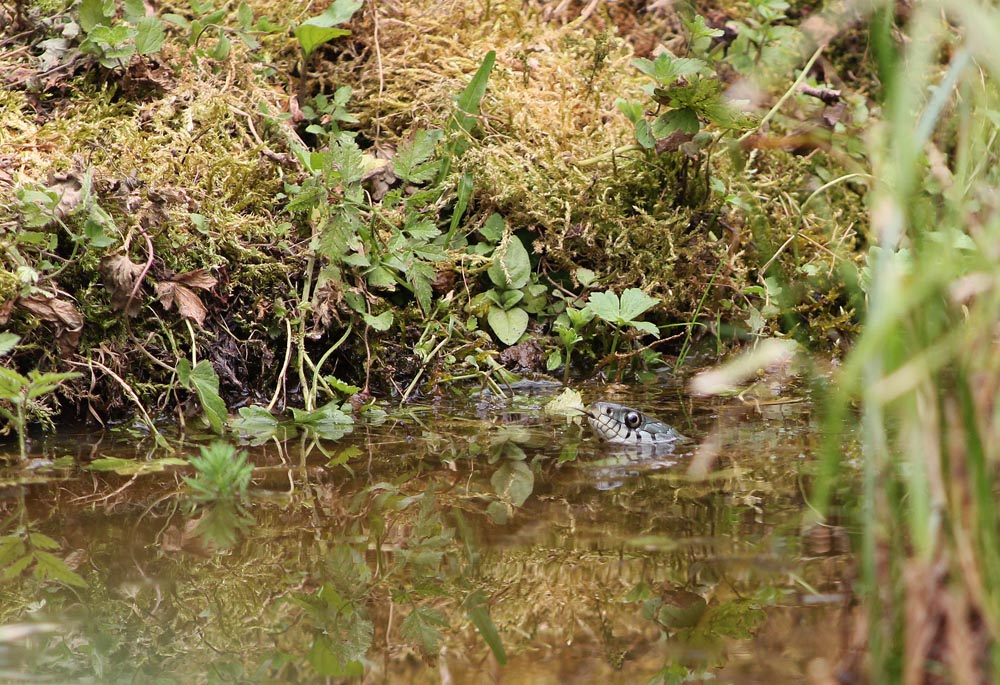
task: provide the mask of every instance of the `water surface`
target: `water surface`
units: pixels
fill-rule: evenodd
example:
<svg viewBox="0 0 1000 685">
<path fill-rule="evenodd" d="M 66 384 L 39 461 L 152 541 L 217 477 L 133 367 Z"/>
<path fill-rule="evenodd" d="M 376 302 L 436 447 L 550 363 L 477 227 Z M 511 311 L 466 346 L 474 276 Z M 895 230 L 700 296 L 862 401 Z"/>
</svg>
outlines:
<svg viewBox="0 0 1000 685">
<path fill-rule="evenodd" d="M 833 528 L 803 529 L 804 495 L 817 439 L 808 402 L 755 403 L 733 399 L 696 403 L 669 389 L 643 392 L 592 387 L 584 395 L 638 406 L 670 422 L 693 440 L 669 454 L 644 455 L 611 450 L 582 427 L 544 418 L 539 410 L 555 391 L 521 393 L 515 401 L 486 397 L 393 409 L 375 420 L 360 419 L 351 432 L 334 441 L 308 432 L 241 439 L 255 468 L 247 506 L 195 506 L 182 479 L 193 470 L 158 459 L 191 457 L 210 437 L 187 434 L 171 454 L 138 431 L 65 431 L 34 443 L 29 464 L 0 470 L 0 573 L 0 680 L 35 682 L 304 682 L 352 680 L 375 683 L 634 683 L 655 682 L 804 683 L 810 664 L 837 656 L 842 580 L 849 561 L 845 534 Z"/>
</svg>

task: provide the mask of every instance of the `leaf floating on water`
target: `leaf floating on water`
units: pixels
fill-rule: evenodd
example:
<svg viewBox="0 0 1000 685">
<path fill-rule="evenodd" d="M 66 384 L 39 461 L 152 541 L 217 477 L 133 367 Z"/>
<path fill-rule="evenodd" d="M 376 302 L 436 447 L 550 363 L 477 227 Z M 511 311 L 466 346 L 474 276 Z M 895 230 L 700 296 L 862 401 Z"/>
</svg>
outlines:
<svg viewBox="0 0 1000 685">
<path fill-rule="evenodd" d="M 101 457 L 90 463 L 86 468 L 93 471 L 110 472 L 125 476 L 138 475 L 160 472 L 169 466 L 186 466 L 188 462 L 177 458 L 165 458 L 149 461 L 141 461 L 116 457 Z"/>
<path fill-rule="evenodd" d="M 567 422 L 577 419 L 583 416 L 585 409 L 581 394 L 577 391 L 566 388 L 561 394 L 549 402 L 543 407 L 543 411 L 546 415 L 553 416 L 562 416 L 567 418 Z"/>
</svg>

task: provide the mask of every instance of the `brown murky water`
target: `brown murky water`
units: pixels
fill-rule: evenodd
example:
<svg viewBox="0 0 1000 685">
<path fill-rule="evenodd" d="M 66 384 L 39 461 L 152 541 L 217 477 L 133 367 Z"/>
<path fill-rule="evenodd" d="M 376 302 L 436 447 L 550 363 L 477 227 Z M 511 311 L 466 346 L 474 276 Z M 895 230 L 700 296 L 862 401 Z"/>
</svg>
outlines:
<svg viewBox="0 0 1000 685">
<path fill-rule="evenodd" d="M 582 428 L 541 418 L 539 410 L 554 390 L 503 401 L 480 399 L 461 405 L 413 406 L 359 422 L 339 441 L 301 430 L 292 435 L 244 435 L 242 445 L 255 467 L 247 506 L 195 506 L 182 479 L 194 471 L 158 459 L 194 456 L 210 437 L 187 435 L 174 454 L 158 448 L 139 432 L 63 433 L 35 443 L 30 464 L 0 471 L 0 680 L 33 682 L 158 683 L 244 682 L 499 683 L 802 683 L 813 660 L 835 658 L 840 639 L 842 577 L 849 563 L 846 535 L 828 528 L 802 532 L 805 493 L 816 436 L 808 402 L 754 406 L 731 400 L 696 405 L 672 392 L 614 394 L 592 387 L 584 394 L 642 407 L 696 439 L 669 455 L 640 455 L 611 451 Z M 718 446 L 703 479 L 687 474 L 700 442 Z"/>
</svg>

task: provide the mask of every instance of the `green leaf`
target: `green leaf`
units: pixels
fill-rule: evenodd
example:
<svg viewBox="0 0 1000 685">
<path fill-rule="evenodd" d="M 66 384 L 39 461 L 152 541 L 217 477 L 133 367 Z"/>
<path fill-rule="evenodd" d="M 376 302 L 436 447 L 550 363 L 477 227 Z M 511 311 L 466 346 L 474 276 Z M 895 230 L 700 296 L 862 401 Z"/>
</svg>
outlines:
<svg viewBox="0 0 1000 685">
<path fill-rule="evenodd" d="M 370 314 L 364 314 L 364 320 L 367 325 L 377 331 L 383 332 L 388 330 L 392 325 L 394 320 L 393 313 L 390 309 L 377 316 L 374 316 Z"/>
<path fill-rule="evenodd" d="M 351 34 L 349 30 L 339 28 L 318 26 L 311 24 L 305 23 L 295 28 L 294 34 L 299 41 L 304 53 L 307 58 L 321 45 L 335 38 Z"/>
<path fill-rule="evenodd" d="M 351 19 L 353 15 L 363 4 L 363 0 L 335 0 L 325 12 L 304 22 L 305 25 L 310 25 L 328 28 L 345 22 Z"/>
<path fill-rule="evenodd" d="M 634 130 L 634 134 L 638 143 L 645 149 L 653 149 L 656 145 L 656 139 L 651 131 L 649 122 L 645 119 L 641 119 L 635 123 Z"/>
<path fill-rule="evenodd" d="M 530 256 L 519 238 L 512 235 L 505 248 L 502 244 L 495 252 L 493 262 L 488 270 L 489 277 L 496 286 L 506 289 L 518 289 L 524 287 L 530 281 L 531 269 Z"/>
<path fill-rule="evenodd" d="M 507 657 L 496 627 L 489 614 L 485 595 L 480 589 L 470 594 L 465 601 L 469 618 L 492 651 L 498 663 L 502 666 L 507 663 Z"/>
<path fill-rule="evenodd" d="M 487 219 L 483 227 L 479 229 L 480 235 L 489 242 L 496 244 L 502 239 L 505 229 L 505 223 L 501 214 L 493 213 Z"/>
<path fill-rule="evenodd" d="M 433 221 L 427 218 L 423 218 L 406 224 L 404 231 L 416 240 L 428 241 L 436 237 L 442 233 Z"/>
<path fill-rule="evenodd" d="M 643 107 L 640 103 L 626 100 L 622 98 L 617 98 L 614 103 L 620 111 L 624 114 L 629 121 L 635 124 L 644 118 L 644 111 Z"/>
<path fill-rule="evenodd" d="M 457 99 L 457 109 L 454 120 L 465 134 L 471 132 L 476 120 L 480 105 L 485 93 L 488 80 L 496 59 L 496 52 L 491 50 L 487 54 L 476 73 Z"/>
<path fill-rule="evenodd" d="M 617 324 L 621 323 L 620 304 L 617 294 L 610 290 L 602 292 L 595 292 L 590 294 L 586 308 L 599 318 L 610 323 Z"/>
<path fill-rule="evenodd" d="M 142 55 L 149 55 L 160 51 L 165 38 L 165 32 L 163 22 L 158 18 L 154 16 L 146 16 L 139 21 L 137 25 L 137 32 L 135 40 L 135 44 L 137 52 Z"/>
<path fill-rule="evenodd" d="M 436 165 L 428 161 L 433 155 L 435 148 L 443 133 L 439 130 L 428 131 L 420 128 L 414 135 L 412 139 L 400 144 L 395 155 L 392 160 L 393 171 L 400 178 L 409 183 L 416 184 L 427 182 L 433 178 L 437 170 Z"/>
<path fill-rule="evenodd" d="M 201 360 L 192 370 L 187 359 L 181 359 L 177 365 L 178 376 L 182 384 L 188 387 L 192 387 L 199 399 L 200 404 L 213 432 L 222 434 L 227 414 L 227 409 L 219 394 L 219 380 L 211 363 L 207 360 Z"/>
<path fill-rule="evenodd" d="M 76 587 L 87 587 L 87 582 L 67 565 L 65 561 L 54 555 L 48 552 L 42 551 L 36 551 L 34 555 L 36 562 L 36 574 L 43 578 L 47 578 L 61 582 Z"/>
<path fill-rule="evenodd" d="M 525 331 L 529 321 L 529 315 L 522 309 L 516 307 L 512 309 L 506 310 L 496 306 L 491 306 L 487 316 L 487 322 L 500 341 L 509 346 L 516 344 Z"/>
<path fill-rule="evenodd" d="M 114 15 L 115 10 L 114 5 L 114 0 L 82 0 L 78 12 L 80 26 L 84 32 L 89 34 L 96 26 L 108 23 Z"/>
<path fill-rule="evenodd" d="M 597 275 L 592 269 L 581 267 L 576 270 L 574 275 L 576 279 L 582 286 L 587 287 L 591 286 L 597 280 Z"/>
<path fill-rule="evenodd" d="M 534 475 L 530 467 L 526 462 L 507 460 L 494 472 L 491 478 L 491 483 L 498 497 L 516 507 L 521 507 L 533 491 Z"/>
<path fill-rule="evenodd" d="M 226 59 L 230 53 L 231 49 L 231 41 L 224 33 L 220 33 L 216 44 L 210 54 L 211 58 L 217 61 L 221 61 Z"/>
<path fill-rule="evenodd" d="M 20 340 L 20 336 L 7 332 L 2 332 L 0 335 L 0 356 L 6 355 L 12 351 Z"/>
<path fill-rule="evenodd" d="M 638 288 L 629 288 L 622 293 L 620 303 L 620 317 L 629 323 L 654 306 L 660 304 L 660 300 L 647 294 Z"/>
<path fill-rule="evenodd" d="M 651 322 L 641 321 L 632 321 L 628 323 L 636 329 L 659 338 L 660 332 L 657 326 Z"/>
<path fill-rule="evenodd" d="M 234 429 L 256 437 L 269 436 L 274 433 L 279 424 L 277 418 L 268 410 L 264 407 L 256 405 L 250 405 L 239 408 L 239 418 L 230 421 L 230 426 Z"/>
<path fill-rule="evenodd" d="M 247 4 L 246 0 L 242 0 L 237 11 L 237 20 L 239 27 L 243 30 L 248 30 L 252 26 L 253 20 L 253 9 Z"/>
<path fill-rule="evenodd" d="M 141 461 L 116 457 L 102 457 L 92 461 L 86 468 L 93 471 L 104 472 L 113 472 L 119 475 L 128 476 L 160 472 L 169 466 L 186 466 L 187 462 L 181 459 L 173 458 L 163 458 L 150 461 Z"/>
<path fill-rule="evenodd" d="M 657 139 L 664 139 L 676 130 L 691 135 L 697 133 L 702 126 L 696 113 L 690 108 L 668 110 L 655 120 L 652 127 L 652 135 Z"/>
<path fill-rule="evenodd" d="M 441 633 L 438 627 L 447 627 L 448 623 L 446 618 L 440 610 L 416 607 L 404 619 L 401 625 L 401 632 L 404 637 L 420 645 L 425 653 L 429 655 L 437 655 L 440 643 Z"/>
<path fill-rule="evenodd" d="M 31 545 L 37 548 L 51 550 L 60 548 L 59 543 L 47 535 L 36 532 L 28 534 L 28 539 Z"/>
</svg>

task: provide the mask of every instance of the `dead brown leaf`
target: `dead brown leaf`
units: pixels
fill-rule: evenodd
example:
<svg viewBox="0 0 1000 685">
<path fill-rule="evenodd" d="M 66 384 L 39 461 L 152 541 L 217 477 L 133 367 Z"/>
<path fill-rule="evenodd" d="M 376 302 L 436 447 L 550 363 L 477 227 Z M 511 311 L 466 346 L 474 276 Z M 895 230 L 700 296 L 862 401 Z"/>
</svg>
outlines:
<svg viewBox="0 0 1000 685">
<path fill-rule="evenodd" d="M 210 289 L 217 284 L 217 279 L 204 269 L 198 269 L 175 276 L 169 280 L 193 288 L 200 288 L 206 290 Z"/>
<path fill-rule="evenodd" d="M 33 314 L 43 320 L 55 323 L 57 344 L 62 355 L 67 356 L 73 352 L 79 343 L 84 321 L 83 317 L 71 301 L 36 294 L 28 297 L 19 297 L 16 302 L 17 306 Z"/>
<path fill-rule="evenodd" d="M 136 282 L 143 270 L 143 266 L 132 262 L 126 254 L 113 254 L 102 258 L 99 268 L 105 288 L 111 293 L 111 300 L 112 308 L 116 311 L 121 311 L 128 306 L 127 315 L 133 317 L 137 315 L 141 307 L 140 302 L 133 298 L 131 302 L 130 301 Z"/>
<path fill-rule="evenodd" d="M 156 285 L 157 296 L 162 305 L 168 310 L 175 306 L 181 316 L 195 321 L 202 327 L 207 313 L 207 309 L 193 288 L 208 290 L 216 285 L 217 279 L 204 269 L 197 269 L 186 273 L 178 275 L 169 280 L 162 281 Z"/>
</svg>

